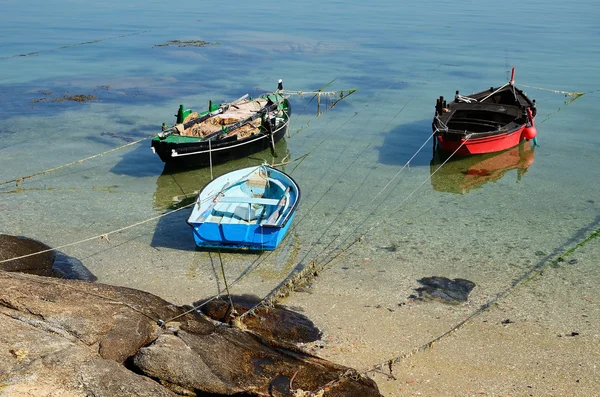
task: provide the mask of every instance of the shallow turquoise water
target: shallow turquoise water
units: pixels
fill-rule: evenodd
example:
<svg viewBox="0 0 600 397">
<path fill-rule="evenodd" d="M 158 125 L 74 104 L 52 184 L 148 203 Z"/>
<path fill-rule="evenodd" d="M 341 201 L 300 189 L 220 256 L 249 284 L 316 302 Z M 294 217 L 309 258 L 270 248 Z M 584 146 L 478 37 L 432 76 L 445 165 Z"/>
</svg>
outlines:
<svg viewBox="0 0 600 397">
<path fill-rule="evenodd" d="M 179 104 L 197 108 L 208 103 L 273 90 L 280 77 L 289 90 L 310 92 L 334 80 L 327 90 L 360 89 L 319 117 L 310 96 L 293 96 L 294 115 L 289 139 L 278 146 L 279 158 L 273 159 L 270 153 L 215 168 L 214 174 L 264 160 L 278 163 L 288 151 L 293 162 L 284 167 L 302 187 L 303 199 L 288 245 L 264 261 L 260 275 L 267 283 L 246 288 L 263 296 L 297 264 L 328 259 L 365 235 L 351 250 L 357 257 L 366 257 L 410 280 L 434 274 L 475 280 L 482 296 L 490 296 L 579 242 L 600 224 L 600 185 L 598 181 L 600 136 L 597 132 L 596 103 L 600 96 L 598 3 L 590 0 L 576 3 L 531 1 L 490 4 L 478 2 L 399 4 L 393 1 L 337 1 L 230 3 L 211 8 L 184 1 L 176 6 L 157 1 L 85 3 L 72 1 L 5 1 L 0 26 L 0 181 L 8 181 L 100 153 L 156 133 L 162 122 L 171 122 Z M 53 246 L 63 246 L 153 218 L 197 191 L 211 177 L 208 169 L 170 175 L 144 142 L 25 181 L 0 185 L 0 232 L 33 236 Z M 432 177 L 430 129 L 435 97 L 451 97 L 457 88 L 464 94 L 506 82 L 512 66 L 516 66 L 516 83 L 538 102 L 537 126 L 540 146 L 519 162 L 502 162 L 484 170 L 498 177 L 482 178 L 465 188 L 463 175 L 473 163 L 459 162 Z M 215 293 L 212 279 L 217 277 L 206 253 L 196 253 L 184 211 L 130 228 L 107 243 L 93 240 L 61 249 L 78 260 L 101 281 L 145 289 L 182 304 Z M 226 256 L 234 278 L 251 268 L 245 255 Z M 213 44 L 203 47 L 160 46 L 170 40 L 203 40 Z M 55 101 L 64 95 L 95 95 L 90 102 Z M 585 277 L 598 277 L 597 267 L 586 263 Z M 563 92 L 585 93 L 581 97 L 565 96 Z M 206 289 L 197 292 L 198 276 Z M 408 296 L 411 290 L 401 290 L 398 296 Z M 395 247 L 394 257 L 384 248 Z"/>
</svg>

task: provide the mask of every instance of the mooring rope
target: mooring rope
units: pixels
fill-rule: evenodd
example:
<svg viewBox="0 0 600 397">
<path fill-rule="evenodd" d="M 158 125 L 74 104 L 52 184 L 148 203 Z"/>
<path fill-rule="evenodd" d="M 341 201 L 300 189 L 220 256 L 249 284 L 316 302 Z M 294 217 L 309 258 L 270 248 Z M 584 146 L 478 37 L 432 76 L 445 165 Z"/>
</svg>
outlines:
<svg viewBox="0 0 600 397">
<path fill-rule="evenodd" d="M 173 210 L 129 225 L 115 230 L 91 237 L 80 240 L 60 246 L 39 251 L 20 256 L 2 260 L 0 260 L 0 264 L 33 256 L 49 252 L 58 251 L 63 249 L 69 247 L 93 240 L 99 240 L 97 241 L 105 240 L 109 241 L 109 235 L 115 234 L 135 227 L 166 216 L 197 204 L 194 202 L 184 206 Z"/>
<path fill-rule="evenodd" d="M 396 174 L 391 178 L 389 182 L 363 207 L 369 208 L 374 201 L 383 193 L 402 172 L 405 169 L 410 165 L 410 163 L 421 151 L 435 134 L 435 131 L 421 146 Z M 365 221 L 371 217 L 371 215 L 374 215 L 379 208 L 393 192 L 393 189 L 388 192 L 388 193 L 384 200 L 383 200 L 376 206 L 361 220 L 355 222 L 360 225 L 364 224 Z M 324 252 L 334 243 L 337 238 L 342 236 L 354 223 L 353 223 L 346 226 L 338 235 L 338 236 L 331 240 L 329 244 L 319 253 L 315 256 L 314 261 L 317 261 L 318 256 Z M 340 248 L 342 242 L 333 249 L 334 251 Z M 354 232 L 358 227 L 356 225 Z M 436 173 L 434 172 L 429 178 Z M 370 172 L 374 171 L 373 168 Z M 419 188 L 422 186 L 420 184 Z M 362 185 L 358 188 L 362 187 Z"/>
<path fill-rule="evenodd" d="M 72 165 L 79 164 L 92 159 L 103 156 L 109 153 L 131 146 L 141 142 L 145 140 L 155 137 L 153 136 L 146 137 L 109 150 L 81 159 L 65 164 L 26 176 L 20 177 L 2 182 L 0 182 L 0 186 L 15 182 L 17 186 L 24 180 L 28 179 L 55 171 Z"/>
<path fill-rule="evenodd" d="M 20 256 L 2 260 L 0 260 L 0 264 L 37 255 L 49 252 L 57 251 L 72 246 L 97 239 L 98 241 L 105 240 L 109 241 L 109 235 L 115 234 L 149 222 L 172 214 L 193 206 L 202 204 L 213 199 L 221 192 L 217 192 L 209 195 L 202 201 L 197 200 L 191 203 L 156 216 L 128 225 L 118 229 L 95 236 L 87 238 L 64 245 L 35 252 Z M 248 174 L 239 178 L 234 184 L 240 181 L 251 173 Z"/>
<path fill-rule="evenodd" d="M 430 136 L 405 164 L 394 176 L 371 200 L 365 207 L 369 207 L 372 202 L 377 198 L 410 163 L 430 140 L 432 136 Z M 325 192 L 307 213 L 311 213 L 312 210 L 331 189 L 335 183 L 337 183 L 341 177 L 355 161 L 358 158 L 363 154 L 370 145 L 370 144 L 366 146 L 344 170 L 329 188 Z M 337 215 L 341 215 L 349 206 L 353 198 L 368 179 L 368 177 L 377 167 L 373 167 L 366 175 L 362 182 L 355 190 L 352 196 L 343 208 L 339 211 Z M 386 130 L 393 120 L 395 120 L 398 116 L 412 100 L 414 98 L 414 94 L 398 111 L 388 122 L 382 129 L 382 132 Z M 318 241 L 328 232 L 336 218 L 334 217 L 328 228 L 324 228 L 323 233 L 315 240 Z M 327 246 L 322 249 L 321 253 L 328 249 L 328 248 L 335 240 L 334 238 Z M 313 243 L 310 250 L 305 255 L 303 259 L 305 259 L 315 246 Z M 343 231 L 338 236 L 338 237 L 342 235 Z M 340 150 L 340 154 L 344 151 Z M 371 214 L 375 212 L 372 210 Z"/>
<path fill-rule="evenodd" d="M 520 87 L 524 87 L 543 91 L 546 91 L 554 93 L 562 94 L 566 96 L 577 96 L 585 94 L 584 92 L 578 92 L 559 90 L 555 89 L 551 89 L 533 86 L 531 86 L 523 84 L 519 84 Z"/>
<path fill-rule="evenodd" d="M 273 297 L 277 295 L 282 297 L 288 295 L 282 291 L 290 288 L 290 283 L 294 284 L 297 280 L 307 276 L 308 275 L 314 273 L 311 269 L 315 266 L 315 261 L 313 261 L 313 264 L 305 268 L 299 273 L 294 274 L 295 270 L 276 288 L 267 295 L 263 300 L 268 300 L 267 304 L 272 305 L 274 300 Z M 413 95 L 398 111 L 388 122 L 384 128 L 384 129 L 404 110 L 407 105 L 411 102 L 415 95 Z M 410 164 L 410 162 L 427 143 L 431 139 L 431 135 L 423 144 L 419 150 L 409 160 L 402 169 L 403 169 Z M 262 299 L 256 306 L 252 308 L 241 316 L 254 314 L 248 312 L 253 311 L 259 307 L 264 305 Z M 297 221 L 291 228 L 290 232 L 294 230 L 302 221 L 307 215 Z M 316 255 L 317 256 L 325 250 L 331 245 L 331 241 L 321 252 Z M 326 194 L 330 189 L 328 189 L 321 197 L 317 202 L 318 203 Z M 360 113 L 356 112 L 353 116 L 346 121 L 347 122 Z M 389 182 L 378 194 L 378 195 L 389 186 Z M 395 84 L 396 80 L 394 80 L 388 87 L 388 88 Z M 367 104 L 364 105 L 363 110 L 369 105 Z M 393 179 L 399 174 L 401 170 L 400 170 Z M 325 228 L 324 233 L 329 229 Z M 362 154 L 366 148 L 361 151 Z M 346 205 L 343 210 L 349 206 Z M 327 137 L 322 142 L 329 138 Z M 346 172 L 347 168 L 342 173 Z M 304 258 L 309 254 L 307 253 Z M 296 169 L 294 168 L 292 172 Z"/>
<path fill-rule="evenodd" d="M 578 249 L 584 246 L 593 239 L 600 237 L 600 229 L 596 229 L 583 240 L 557 256 L 546 264 L 542 266 L 536 266 L 507 288 L 496 295 L 482 305 L 475 311 L 448 330 L 431 340 L 415 348 L 408 352 L 378 363 L 366 369 L 354 371 L 360 376 L 366 376 L 370 373 L 381 373 L 394 379 L 393 372 L 393 366 L 410 357 L 415 354 L 431 349 L 435 343 L 439 342 L 460 329 L 466 324 L 486 311 L 496 303 L 536 278 L 549 268 L 553 267 L 564 261 L 569 256 Z M 343 374 L 336 379 L 317 389 L 311 391 L 309 395 L 314 395 L 326 387 L 329 387 L 341 381 L 344 377 Z M 389 375 L 384 372 L 384 368 L 388 369 Z M 597 217 L 595 224 L 599 222 Z"/>
<path fill-rule="evenodd" d="M 37 55 L 44 52 L 52 52 L 65 49 L 74 47 L 99 43 L 107 40 L 111 40 L 120 38 L 142 34 L 151 31 L 149 30 L 143 30 L 145 31 L 140 31 L 127 34 L 118 35 L 118 36 L 109 37 L 102 39 L 98 39 L 91 41 L 68 45 L 62 46 L 57 48 L 46 50 L 35 51 L 29 53 L 12 55 L 8 56 L 0 57 L 0 60 L 10 59 L 11 58 L 31 56 Z"/>
<path fill-rule="evenodd" d="M 360 241 L 369 233 L 382 223 L 388 220 L 387 216 L 363 233 L 346 247 L 340 250 L 331 258 L 321 265 L 315 259 L 310 266 L 308 266 L 295 275 L 290 274 L 287 279 L 280 286 L 273 290 L 264 298 L 249 310 L 238 317 L 239 321 L 245 317 L 251 315 L 255 315 L 255 311 L 259 308 L 265 306 L 271 306 L 277 303 L 278 299 L 288 296 L 293 289 L 295 284 L 301 282 L 307 277 L 311 278 L 325 269 L 328 264 L 345 252 L 356 243 Z M 394 212 L 412 197 L 425 183 L 429 181 L 434 174 L 445 165 L 468 140 L 471 135 L 468 135 L 458 148 L 432 173 L 415 189 L 406 197 L 390 212 Z M 342 244 L 346 242 L 347 238 L 334 249 L 338 249 Z M 314 257 L 317 258 L 319 254 L 323 252 L 323 250 Z M 423 148 L 427 142 L 420 147 Z"/>
<path fill-rule="evenodd" d="M 413 191 L 399 202 L 399 204 L 392 208 L 388 213 L 393 213 L 406 204 L 411 197 L 426 183 L 430 181 L 433 176 L 449 161 L 453 158 L 456 154 L 465 144 L 471 138 L 472 134 L 469 134 L 455 150 L 455 151 L 444 160 L 435 171 L 430 173 Z M 380 225 L 389 221 L 389 217 L 385 217 L 368 229 L 342 251 L 345 251 L 357 242 L 361 241 L 365 236 Z M 349 236 L 339 244 L 336 249 L 346 242 L 351 237 Z M 376 210 L 374 210 L 363 219 L 367 219 Z M 419 150 L 423 148 L 427 142 L 425 142 Z M 375 208 L 377 209 L 383 202 L 383 201 Z M 359 227 L 357 226 L 354 231 Z M 428 139 L 431 139 L 431 135 Z"/>
<path fill-rule="evenodd" d="M 295 159 L 290 161 L 291 162 L 299 161 L 299 163 L 288 173 L 292 175 L 295 170 L 309 154 L 328 139 L 336 132 L 339 130 L 351 120 L 360 114 L 360 111 L 357 111 L 348 119 L 325 137 L 321 142 L 316 144 L 314 148 L 310 151 Z M 257 268 L 269 258 L 273 251 L 269 251 L 268 253 L 262 255 L 258 258 L 255 261 L 251 266 L 251 270 L 255 270 Z M 302 222 L 308 215 L 306 215 L 296 220 L 288 232 L 291 234 Z M 317 202 L 309 209 L 308 213 L 310 213 L 311 209 L 315 207 L 327 193 L 333 185 L 317 200 Z M 397 113 L 392 120 L 403 110 L 406 105 L 405 104 Z M 360 153 L 362 154 L 371 144 L 368 144 Z M 340 149 L 338 156 L 344 153 L 344 151 Z M 367 108 L 369 104 L 365 104 L 362 110 Z M 388 88 L 395 84 L 395 81 L 388 86 Z M 242 277 L 235 281 L 242 281 L 243 277 Z M 357 156 L 352 163 L 361 156 Z M 349 166 L 343 171 L 345 172 L 349 167 Z M 339 176 L 336 180 L 336 183 L 339 179 Z M 389 125 L 389 121 L 386 126 Z"/>
</svg>

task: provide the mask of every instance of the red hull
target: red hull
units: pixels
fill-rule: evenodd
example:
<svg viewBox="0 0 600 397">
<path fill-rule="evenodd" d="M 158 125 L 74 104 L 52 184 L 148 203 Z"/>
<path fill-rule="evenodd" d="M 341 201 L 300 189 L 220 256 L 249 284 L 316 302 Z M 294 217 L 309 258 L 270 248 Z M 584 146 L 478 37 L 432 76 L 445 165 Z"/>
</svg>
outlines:
<svg viewBox="0 0 600 397">
<path fill-rule="evenodd" d="M 469 155 L 491 153 L 505 150 L 518 145 L 524 139 L 523 132 L 526 126 L 524 125 L 512 132 L 479 138 L 470 139 L 466 141 L 463 139 L 457 141 L 453 140 L 447 140 L 442 136 L 438 136 L 438 141 L 441 149 L 449 154 L 456 152 L 455 154 L 459 156 L 465 156 Z"/>
</svg>

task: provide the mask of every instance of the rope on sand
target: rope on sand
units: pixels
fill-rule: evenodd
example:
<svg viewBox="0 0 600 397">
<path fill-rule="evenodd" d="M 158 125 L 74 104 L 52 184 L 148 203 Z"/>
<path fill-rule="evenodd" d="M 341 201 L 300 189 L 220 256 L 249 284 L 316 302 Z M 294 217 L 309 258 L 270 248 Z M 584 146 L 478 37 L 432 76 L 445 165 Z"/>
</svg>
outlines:
<svg viewBox="0 0 600 397">
<path fill-rule="evenodd" d="M 542 267 L 536 267 L 522 277 L 505 290 L 499 293 L 466 318 L 461 321 L 453 327 L 430 341 L 421 345 L 406 353 L 379 363 L 365 370 L 354 372 L 355 376 L 365 377 L 370 373 L 380 373 L 392 379 L 396 379 L 393 374 L 393 365 L 397 364 L 417 353 L 429 350 L 438 342 L 444 339 L 458 330 L 473 319 L 488 310 L 492 305 L 542 274 L 545 270 L 562 262 L 575 251 L 594 239 L 600 237 L 600 229 L 596 229 L 585 239 L 569 249 L 565 251 Z M 310 392 L 309 396 L 315 396 L 321 391 L 331 387 L 343 380 L 347 375 L 343 374 L 342 375 L 316 390 Z M 384 372 L 384 368 L 387 368 L 388 373 Z"/>
</svg>

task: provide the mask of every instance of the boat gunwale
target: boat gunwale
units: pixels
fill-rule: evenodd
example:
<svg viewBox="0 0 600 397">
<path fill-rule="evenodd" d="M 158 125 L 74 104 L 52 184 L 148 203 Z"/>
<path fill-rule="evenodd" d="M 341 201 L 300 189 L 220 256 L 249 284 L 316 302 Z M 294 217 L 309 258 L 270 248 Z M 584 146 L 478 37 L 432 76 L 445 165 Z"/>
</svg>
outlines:
<svg viewBox="0 0 600 397">
<path fill-rule="evenodd" d="M 253 169 L 261 167 L 265 167 L 269 169 L 277 172 L 288 178 L 291 183 L 295 188 L 296 194 L 296 198 L 288 210 L 283 220 L 276 224 L 247 224 L 248 227 L 253 226 L 260 228 L 266 228 L 270 229 L 275 228 L 284 228 L 289 220 L 296 210 L 301 197 L 301 190 L 299 186 L 292 177 L 282 171 L 276 169 L 267 165 L 261 165 L 257 166 L 253 166 L 239 169 L 235 171 L 242 171 L 248 169 Z M 216 181 L 221 177 L 228 174 L 223 174 L 207 184 L 201 189 L 197 196 L 195 204 L 199 203 L 203 192 L 208 189 L 211 183 Z M 200 225 L 206 223 L 219 223 L 217 222 L 194 222 L 190 221 L 191 214 L 188 218 L 187 222 L 192 228 L 196 225 Z M 212 195 L 208 195 L 204 198 L 208 199 Z"/>
</svg>

